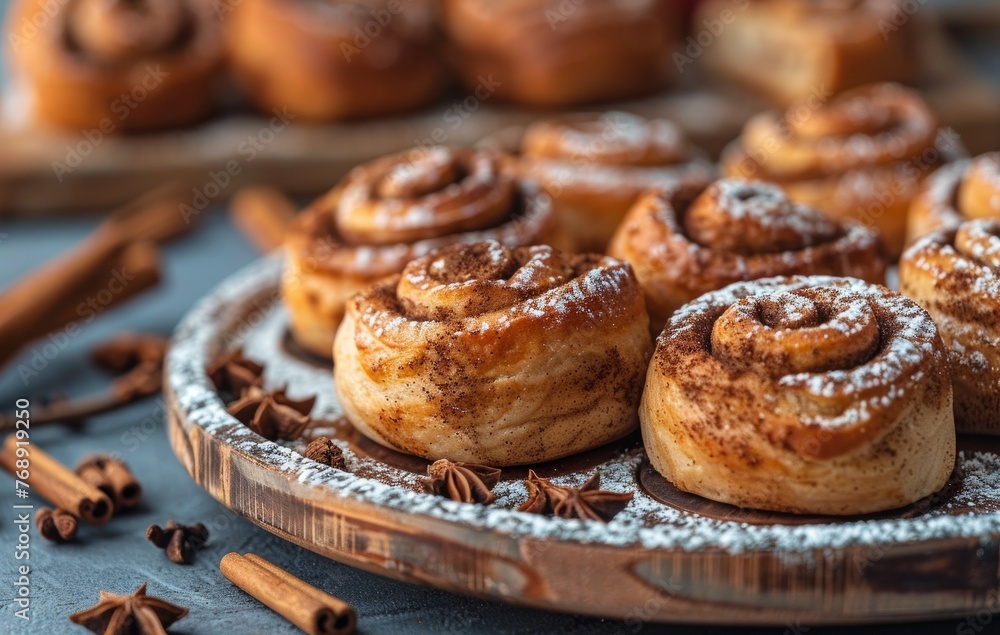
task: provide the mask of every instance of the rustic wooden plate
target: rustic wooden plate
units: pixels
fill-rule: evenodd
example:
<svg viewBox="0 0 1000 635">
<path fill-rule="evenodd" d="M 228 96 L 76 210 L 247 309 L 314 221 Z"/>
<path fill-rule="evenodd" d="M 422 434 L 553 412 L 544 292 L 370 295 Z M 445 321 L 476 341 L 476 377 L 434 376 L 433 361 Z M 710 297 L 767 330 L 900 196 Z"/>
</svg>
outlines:
<svg viewBox="0 0 1000 635">
<path fill-rule="evenodd" d="M 1000 541 L 1000 443 L 986 439 L 963 439 L 959 469 L 945 491 L 900 511 L 860 519 L 807 518 L 740 510 L 678 492 L 644 464 L 640 440 L 635 437 L 568 460 L 536 467 L 544 475 L 575 485 L 599 469 L 604 489 L 636 492 L 632 503 L 609 524 L 551 518 L 513 511 L 526 495 L 522 470 L 505 470 L 495 505 L 488 507 L 458 503 L 419 492 L 418 479 L 428 463 L 384 449 L 358 436 L 339 416 L 329 367 L 298 354 L 287 338 L 286 317 L 277 292 L 282 262 L 271 256 L 235 276 L 202 301 L 179 325 L 168 361 L 169 438 L 177 456 L 195 480 L 222 503 L 280 537 L 344 563 L 389 576 L 453 591 L 549 609 L 630 620 L 733 624 L 838 623 L 915 620 L 965 615 L 997 608 Z M 221 350 L 238 346 L 267 365 L 268 385 L 287 385 L 292 396 L 318 393 L 313 433 L 330 434 L 345 451 L 347 472 L 323 466 L 301 457 L 304 442 L 283 445 L 266 441 L 227 414 L 204 369 Z"/>
</svg>

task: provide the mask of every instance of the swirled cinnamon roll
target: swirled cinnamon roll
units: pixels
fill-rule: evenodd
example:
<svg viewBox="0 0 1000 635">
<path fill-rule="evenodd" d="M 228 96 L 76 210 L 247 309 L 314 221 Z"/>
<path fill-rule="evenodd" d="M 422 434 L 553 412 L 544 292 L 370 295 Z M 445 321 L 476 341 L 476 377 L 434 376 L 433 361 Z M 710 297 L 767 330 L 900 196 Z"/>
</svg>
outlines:
<svg viewBox="0 0 1000 635">
<path fill-rule="evenodd" d="M 955 136 L 939 131 L 936 117 L 918 94 L 894 84 L 879 84 L 860 88 L 838 95 L 824 105 L 794 107 L 783 113 L 767 112 L 750 119 L 738 140 L 728 147 L 722 157 L 723 175 L 764 180 L 780 184 L 793 200 L 811 205 L 836 218 L 851 218 L 882 231 L 891 255 L 898 257 L 902 250 L 905 236 L 907 210 L 923 178 L 938 167 L 963 152 Z"/>
<path fill-rule="evenodd" d="M 1000 153 L 990 153 L 968 160 L 960 160 L 943 167 L 928 178 L 910 207 L 908 233 L 910 243 L 936 230 L 954 230 L 966 220 L 984 218 L 1000 218 Z"/>
<path fill-rule="evenodd" d="M 831 220 L 809 206 L 791 202 L 779 187 L 770 184 L 723 179 L 703 191 L 681 187 L 649 192 L 636 204 L 612 240 L 608 254 L 631 263 L 643 288 L 653 329 L 657 334 L 672 313 L 691 299 L 734 282 L 783 275 L 829 275 L 858 277 L 874 283 L 884 282 L 887 260 L 878 232 L 855 223 Z"/>
<path fill-rule="evenodd" d="M 706 187 L 715 176 L 715 170 L 704 152 L 692 145 L 672 122 L 664 119 L 647 119 L 625 112 L 607 112 L 599 114 L 576 114 L 539 121 L 524 129 L 507 129 L 483 140 L 482 145 L 499 149 L 515 157 L 513 164 L 516 172 L 539 183 L 552 198 L 559 231 L 560 249 L 581 252 L 603 252 L 619 224 L 642 193 L 654 187 Z"/>
<path fill-rule="evenodd" d="M 435 35 L 432 6 L 425 0 L 412 0 L 387 4 L 361 0 L 243 0 L 226 20 L 226 44 L 233 67 L 246 92 L 262 111 L 285 110 L 305 120 L 328 120 L 379 115 L 413 109 L 434 100 L 444 85 L 444 67 L 434 44 Z"/>
<path fill-rule="evenodd" d="M 844 515 L 871 513 L 906 506 L 942 488 L 955 468 L 955 430 L 945 347 L 929 314 L 912 301 L 887 289 L 855 279 L 816 276 L 768 279 L 736 284 L 705 295 L 676 312 L 660 338 L 648 373 L 640 413 L 645 449 L 654 468 L 681 490 L 737 506 L 792 513 Z"/>
<path fill-rule="evenodd" d="M 919 69 L 918 20 L 902 11 L 897 0 L 708 0 L 702 3 L 694 21 L 695 27 L 714 37 L 709 45 L 697 40 L 704 48 L 703 61 L 712 71 L 741 83 L 779 104 L 788 104 L 815 95 L 817 91 L 837 92 L 866 83 L 881 81 L 911 81 L 917 78 Z M 678 64 L 693 63 L 696 56 L 678 58 Z M 685 50 L 683 55 L 692 56 L 691 50 Z"/>
<path fill-rule="evenodd" d="M 960 432 L 1000 434 L 1000 219 L 978 219 L 964 222 L 957 228 L 932 233 L 907 250 L 900 263 L 900 291 L 925 308 L 936 322 L 949 352 L 954 392 L 956 424 Z"/>
<path fill-rule="evenodd" d="M 385 157 L 353 169 L 335 189 L 308 206 L 292 231 L 287 246 L 289 259 L 281 290 L 289 311 L 292 332 L 299 345 L 326 359 L 332 355 L 334 336 L 342 318 L 348 298 L 382 277 L 400 272 L 408 262 L 435 249 L 457 242 L 474 242 L 490 238 L 510 247 L 547 242 L 552 233 L 553 222 L 550 199 L 529 182 L 521 181 L 501 170 L 499 158 L 491 152 L 440 147 L 429 150 L 415 150 Z"/>
<path fill-rule="evenodd" d="M 564 2 L 560 0 L 443 0 L 441 4 L 444 25 L 454 44 L 455 65 L 468 88 L 480 98 L 495 97 L 532 106 L 555 107 L 632 97 L 661 88 L 674 73 L 669 56 L 674 47 L 681 29 L 680 11 L 673 0 L 604 0 L 600 2 Z"/>
<path fill-rule="evenodd" d="M 59 3 L 42 0 L 21 0 L 14 5 L 6 27 L 14 71 L 29 100 L 33 119 L 42 125 L 89 130 L 97 128 L 103 134 L 159 128 L 187 124 L 205 117 L 213 109 L 216 93 L 215 87 L 222 65 L 221 27 L 212 4 L 196 0 L 68 0 Z"/>
<path fill-rule="evenodd" d="M 492 241 L 447 247 L 409 263 L 403 273 L 379 283 L 351 299 L 335 345 L 335 387 L 347 418 L 366 436 L 389 447 L 427 458 L 481 463 L 496 466 L 537 463 L 581 452 L 620 438 L 636 428 L 640 392 L 651 347 L 642 293 L 627 264 L 597 255 L 566 255 L 547 246 L 508 248 Z"/>
</svg>

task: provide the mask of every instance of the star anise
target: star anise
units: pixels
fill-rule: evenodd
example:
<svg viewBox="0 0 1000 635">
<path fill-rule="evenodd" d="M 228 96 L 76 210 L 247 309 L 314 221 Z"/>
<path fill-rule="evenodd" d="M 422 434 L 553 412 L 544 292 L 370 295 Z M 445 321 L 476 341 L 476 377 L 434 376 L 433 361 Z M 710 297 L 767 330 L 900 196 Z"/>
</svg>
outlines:
<svg viewBox="0 0 1000 635">
<path fill-rule="evenodd" d="M 189 564 L 193 557 L 194 551 L 201 548 L 208 540 L 209 533 L 206 527 L 201 523 L 190 525 L 181 524 L 169 519 L 163 528 L 155 524 L 148 527 L 146 533 L 147 539 L 157 547 L 165 550 L 166 554 L 171 561 L 178 564 Z"/>
<path fill-rule="evenodd" d="M 525 483 L 528 487 L 529 495 L 525 503 L 518 507 L 518 511 L 542 514 L 549 514 L 563 518 L 596 520 L 607 522 L 626 507 L 633 497 L 633 493 L 620 493 L 600 490 L 600 472 L 596 473 L 582 485 L 578 487 L 561 486 L 553 484 L 549 479 L 539 477 L 533 470 L 529 470 L 529 475 Z"/>
<path fill-rule="evenodd" d="M 166 338 L 155 334 L 144 334 L 124 333 L 97 347 L 91 351 L 91 360 L 102 369 L 117 375 L 112 386 L 113 392 L 124 402 L 159 393 L 162 389 L 162 371 L 168 343 Z"/>
<path fill-rule="evenodd" d="M 265 438 L 273 441 L 278 439 L 293 440 L 298 438 L 311 420 L 309 414 L 316 400 L 315 396 L 300 400 L 294 400 L 287 397 L 285 388 L 267 391 L 257 386 L 251 386 L 244 390 L 240 399 L 230 404 L 227 408 L 228 413 Z"/>
<path fill-rule="evenodd" d="M 69 619 L 95 633 L 106 635 L 165 635 L 168 627 L 183 617 L 188 613 L 188 609 L 173 604 L 161 599 L 146 595 L 145 581 L 132 595 L 119 595 L 100 590 L 100 601 L 95 606 L 71 615 Z"/>
<path fill-rule="evenodd" d="M 236 349 L 218 357 L 207 369 L 207 373 L 219 391 L 227 393 L 234 396 L 239 395 L 252 386 L 260 387 L 263 382 L 264 366 L 245 357 L 242 349 Z"/>
<path fill-rule="evenodd" d="M 304 453 L 305 457 L 322 464 L 336 468 L 341 470 L 345 469 L 345 462 L 341 448 L 335 444 L 326 436 L 321 436 L 312 440 L 307 446 Z"/>
<path fill-rule="evenodd" d="M 499 481 L 501 470 L 489 466 L 460 462 L 453 462 L 446 459 L 437 460 L 427 468 L 428 478 L 421 479 L 421 483 L 427 492 L 461 502 L 488 505 L 496 499 L 491 490 Z"/>
</svg>

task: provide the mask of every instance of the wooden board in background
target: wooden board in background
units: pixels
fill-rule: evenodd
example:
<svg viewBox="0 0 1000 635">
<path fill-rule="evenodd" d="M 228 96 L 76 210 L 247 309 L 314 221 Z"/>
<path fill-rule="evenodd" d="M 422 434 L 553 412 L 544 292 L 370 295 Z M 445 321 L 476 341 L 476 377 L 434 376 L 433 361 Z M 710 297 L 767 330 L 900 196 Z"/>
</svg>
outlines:
<svg viewBox="0 0 1000 635">
<path fill-rule="evenodd" d="M 314 195 L 331 188 L 348 169 L 372 158 L 418 145 L 429 145 L 434 136 L 451 145 L 470 144 L 502 127 L 526 123 L 544 114 L 488 102 L 463 104 L 461 95 L 416 114 L 398 117 L 327 125 L 289 125 L 275 132 L 267 119 L 249 115 L 221 117 L 191 129 L 148 135 L 103 138 L 94 145 L 81 133 L 65 134 L 13 128 L 0 129 L 0 215 L 33 215 L 107 209 L 128 200 L 167 180 L 179 181 L 191 188 L 194 207 L 223 201 L 244 184 L 271 184 L 298 195 Z M 1000 90 L 970 69 L 938 26 L 927 25 L 925 56 L 929 63 L 924 91 L 944 122 L 962 136 L 972 154 L 1000 148 Z M 688 72 L 689 85 L 646 99 L 603 106 L 673 119 L 700 145 L 714 154 L 739 134 L 745 119 L 766 107 L 759 99 L 729 86 L 703 85 Z M 57 175 L 56 161 L 68 166 L 76 162 L 73 148 L 81 157 L 71 172 Z"/>
</svg>

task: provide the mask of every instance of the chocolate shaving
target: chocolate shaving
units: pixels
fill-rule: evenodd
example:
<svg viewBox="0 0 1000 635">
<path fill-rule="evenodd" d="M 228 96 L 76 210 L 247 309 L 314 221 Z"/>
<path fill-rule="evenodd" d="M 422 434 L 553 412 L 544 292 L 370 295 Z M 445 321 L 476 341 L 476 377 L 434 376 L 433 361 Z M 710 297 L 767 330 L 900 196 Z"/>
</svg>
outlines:
<svg viewBox="0 0 1000 635">
<path fill-rule="evenodd" d="M 219 356 L 207 369 L 207 373 L 219 391 L 235 396 L 241 395 L 246 390 L 251 387 L 261 387 L 263 383 L 264 366 L 245 357 L 242 349 L 237 349 Z"/>
<path fill-rule="evenodd" d="M 321 436 L 312 440 L 307 446 L 304 453 L 305 457 L 316 462 L 342 470 L 345 470 L 345 462 L 341 448 L 335 444 L 326 436 Z"/>
<path fill-rule="evenodd" d="M 82 626 L 95 633 L 106 635 L 157 635 L 165 633 L 165 629 L 183 617 L 188 613 L 188 609 L 146 594 L 146 585 L 145 581 L 132 595 L 119 595 L 100 590 L 99 603 L 88 609 L 72 614 L 69 619 L 74 623 Z"/>
<path fill-rule="evenodd" d="M 607 522 L 626 507 L 633 497 L 633 493 L 621 493 L 599 490 L 600 482 L 600 471 L 596 473 L 582 485 L 578 487 L 561 486 L 552 484 L 550 480 L 538 476 L 533 470 L 529 470 L 529 475 L 525 483 L 529 492 L 528 500 L 518 507 L 518 511 L 540 514 L 545 514 L 570 519 L 596 520 Z"/>
<path fill-rule="evenodd" d="M 40 508 L 35 515 L 35 523 L 41 537 L 47 540 L 55 542 L 69 542 L 75 538 L 78 528 L 78 521 L 73 515 L 62 509 Z"/>
<path fill-rule="evenodd" d="M 501 470 L 489 466 L 460 462 L 453 462 L 446 459 L 437 460 L 427 468 L 428 477 L 420 480 L 426 492 L 461 502 L 487 505 L 495 501 L 495 495 L 491 491 L 499 481 Z"/>
<path fill-rule="evenodd" d="M 227 412 L 248 427 L 265 438 L 272 441 L 280 439 L 293 440 L 298 439 L 311 420 L 309 414 L 316 400 L 315 396 L 300 400 L 294 400 L 287 397 L 285 388 L 267 391 L 257 386 L 251 386 L 242 393 L 241 398 L 227 406 Z"/>
<path fill-rule="evenodd" d="M 204 546 L 207 542 L 209 533 L 206 527 L 201 523 L 190 525 L 180 524 L 173 520 L 168 520 L 165 526 L 151 525 L 147 528 L 146 535 L 147 539 L 157 547 L 165 550 L 166 554 L 171 561 L 178 564 L 190 564 L 193 558 L 194 552 Z"/>
</svg>

